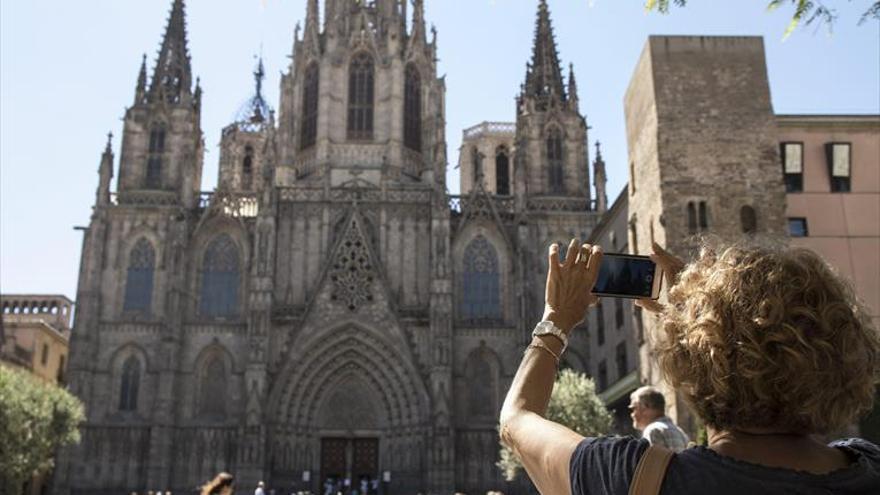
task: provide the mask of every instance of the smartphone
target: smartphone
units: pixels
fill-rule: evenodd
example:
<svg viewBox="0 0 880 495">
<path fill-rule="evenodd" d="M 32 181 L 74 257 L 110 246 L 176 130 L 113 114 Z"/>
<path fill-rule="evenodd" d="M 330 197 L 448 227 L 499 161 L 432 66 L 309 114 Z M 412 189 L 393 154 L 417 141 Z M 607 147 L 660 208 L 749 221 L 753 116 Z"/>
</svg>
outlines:
<svg viewBox="0 0 880 495">
<path fill-rule="evenodd" d="M 598 276 L 592 292 L 597 295 L 604 296 L 628 298 L 643 298 L 658 299 L 662 278 L 662 270 L 657 270 L 655 263 L 647 256 L 612 253 L 605 253 L 602 258 Z"/>
</svg>

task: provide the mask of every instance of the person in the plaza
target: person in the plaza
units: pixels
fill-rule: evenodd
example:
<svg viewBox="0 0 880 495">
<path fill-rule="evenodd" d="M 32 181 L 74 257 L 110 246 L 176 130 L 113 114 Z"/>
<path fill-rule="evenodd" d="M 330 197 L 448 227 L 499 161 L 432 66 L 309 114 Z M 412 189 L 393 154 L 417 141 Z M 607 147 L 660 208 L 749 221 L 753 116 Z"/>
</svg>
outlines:
<svg viewBox="0 0 880 495">
<path fill-rule="evenodd" d="M 230 473 L 222 472 L 214 476 L 216 477 L 203 486 L 200 492 L 200 495 L 232 495 L 234 491 L 234 478 Z"/>
<path fill-rule="evenodd" d="M 671 284 L 666 303 L 641 299 L 640 306 L 657 314 L 657 331 L 647 335 L 663 377 L 686 401 L 708 432 L 708 445 L 689 448 L 677 453 L 650 446 L 648 440 L 629 437 L 585 437 L 544 418 L 559 362 L 569 336 L 598 298 L 591 293 L 602 258 L 601 248 L 572 240 L 564 263 L 559 262 L 559 246 L 551 245 L 543 322 L 538 325 L 509 390 L 500 415 L 500 439 L 514 451 L 541 494 L 624 494 L 650 486 L 663 494 L 780 494 L 880 494 L 880 446 L 854 438 L 824 443 L 818 438 L 845 429 L 872 407 L 880 370 L 880 336 L 849 284 L 836 275 L 818 255 L 806 249 L 756 245 L 703 248 L 697 259 L 687 265 L 655 244 L 653 258 Z"/>
<path fill-rule="evenodd" d="M 630 396 L 631 401 L 629 407 L 634 429 L 642 432 L 642 438 L 646 439 L 652 445 L 657 445 L 676 452 L 683 450 L 688 446 L 689 440 L 685 432 L 674 423 L 666 414 L 666 407 L 665 398 L 661 392 L 652 386 L 643 386 L 634 391 Z"/>
<path fill-rule="evenodd" d="M 254 495 L 265 495 L 265 485 L 263 481 L 259 481 L 256 488 L 254 492 Z"/>
</svg>

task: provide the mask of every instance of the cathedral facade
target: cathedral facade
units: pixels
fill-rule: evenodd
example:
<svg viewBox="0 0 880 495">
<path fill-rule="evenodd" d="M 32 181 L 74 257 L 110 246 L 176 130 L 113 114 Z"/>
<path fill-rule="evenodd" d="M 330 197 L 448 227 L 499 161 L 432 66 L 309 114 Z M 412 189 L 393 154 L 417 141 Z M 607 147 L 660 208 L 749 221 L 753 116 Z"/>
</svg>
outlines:
<svg viewBox="0 0 880 495">
<path fill-rule="evenodd" d="M 145 57 L 133 99 L 125 114 L 118 164 L 109 143 L 101 158 L 94 211 L 84 239 L 69 367 L 70 389 L 85 402 L 88 416 L 81 443 L 60 453 L 53 486 L 56 493 L 105 494 L 152 490 L 190 491 L 222 469 L 234 473 L 242 490 L 261 480 L 280 491 L 319 489 L 327 478 L 382 480 L 387 493 L 521 492 L 525 484 L 506 485 L 495 465 L 498 454 L 497 418 L 504 394 L 542 310 L 547 248 L 551 242 L 588 236 L 605 208 L 604 170 L 597 170 L 591 195 L 586 121 L 579 113 L 575 75 L 562 76 L 546 2 L 539 2 L 533 50 L 512 124 L 482 124 L 466 131 L 462 155 L 462 196 L 448 194 L 444 79 L 437 76 L 436 33 L 427 30 L 422 0 L 326 0 L 320 16 L 318 0 L 309 0 L 303 29 L 297 27 L 289 70 L 282 76 L 278 115 L 262 95 L 262 63 L 255 73 L 256 93 L 222 133 L 218 184 L 213 192 L 201 192 L 204 146 L 200 120 L 201 90 L 191 71 L 183 0 L 174 0 L 156 64 L 149 75 Z M 586 332 L 575 332 L 564 364 L 585 371 L 588 353 Z"/>
</svg>

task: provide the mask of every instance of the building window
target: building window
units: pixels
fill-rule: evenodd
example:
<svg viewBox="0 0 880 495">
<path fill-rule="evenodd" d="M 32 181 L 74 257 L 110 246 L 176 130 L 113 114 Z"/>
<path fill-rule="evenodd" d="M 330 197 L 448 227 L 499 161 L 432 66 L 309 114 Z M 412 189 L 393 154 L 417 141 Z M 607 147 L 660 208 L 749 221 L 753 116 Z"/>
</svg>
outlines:
<svg viewBox="0 0 880 495">
<path fill-rule="evenodd" d="M 510 184 L 509 163 L 509 159 L 507 151 L 505 147 L 499 147 L 496 153 L 495 161 L 496 163 L 496 195 L 510 195 Z"/>
<path fill-rule="evenodd" d="M 546 142 L 546 151 L 549 174 L 549 188 L 551 193 L 563 193 L 563 164 L 564 158 L 562 132 L 556 127 L 552 127 L 548 130 Z"/>
<path fill-rule="evenodd" d="M 374 70 L 372 57 L 365 53 L 360 53 L 353 58 L 349 68 L 349 92 L 347 129 L 349 140 L 370 140 L 373 136 L 374 88 Z"/>
<path fill-rule="evenodd" d="M 786 192 L 792 193 L 803 191 L 803 143 L 787 142 L 781 144 L 781 151 Z"/>
<path fill-rule="evenodd" d="M 604 359 L 598 364 L 598 391 L 602 391 L 606 389 L 608 385 L 608 380 L 607 365 Z"/>
<path fill-rule="evenodd" d="M 150 133 L 145 185 L 147 189 L 157 189 L 161 187 L 162 179 L 162 161 L 165 148 L 165 136 L 166 132 L 163 124 L 154 124 L 151 129 Z"/>
<path fill-rule="evenodd" d="M 150 242 L 144 238 L 140 238 L 135 244 L 129 255 L 123 307 L 123 311 L 130 311 L 149 312 L 151 308 L 151 303 L 155 262 L 155 252 Z"/>
<path fill-rule="evenodd" d="M 740 216 L 742 232 L 748 234 L 754 234 L 757 230 L 757 221 L 755 209 L 749 205 L 743 205 L 740 210 Z"/>
<path fill-rule="evenodd" d="M 202 371 L 200 391 L 200 416 L 207 419 L 216 420 L 221 420 L 225 418 L 226 412 L 226 400 L 227 393 L 226 374 L 224 365 L 220 358 L 213 358 Z"/>
<path fill-rule="evenodd" d="M 461 314 L 464 320 L 501 320 L 500 288 L 498 258 L 496 251 L 489 241 L 483 236 L 479 234 L 467 247 L 464 252 L 463 281 L 463 288 L 461 302 Z"/>
<path fill-rule="evenodd" d="M 826 152 L 828 160 L 828 164 L 831 192 L 850 192 L 851 162 L 851 144 L 835 142 L 826 144 Z"/>
<path fill-rule="evenodd" d="M 623 324 L 623 315 L 624 313 L 622 300 L 619 298 L 614 298 L 615 303 L 615 324 L 617 331 L 621 328 Z"/>
<path fill-rule="evenodd" d="M 318 116 L 319 73 L 319 68 L 317 63 L 313 62 L 306 70 L 303 83 L 303 93 L 300 136 L 300 149 L 306 149 L 314 145 L 316 141 Z"/>
<path fill-rule="evenodd" d="M 689 234 L 693 235 L 708 229 L 708 213 L 706 201 L 691 201 L 687 203 L 687 222 Z"/>
<path fill-rule="evenodd" d="M 411 64 L 406 66 L 405 79 L 404 114 L 404 146 L 418 152 L 422 151 L 421 138 L 421 84 L 420 75 L 417 69 Z"/>
<path fill-rule="evenodd" d="M 634 166 L 634 162 L 631 161 L 629 165 L 630 165 L 629 169 L 630 173 L 629 181 L 630 187 L 630 193 L 631 195 L 635 193 L 636 191 L 635 175 Z"/>
<path fill-rule="evenodd" d="M 202 268 L 202 281 L 200 297 L 200 314 L 204 316 L 219 317 L 233 317 L 238 315 L 240 274 L 238 249 L 229 235 L 223 234 L 212 241 L 205 252 Z"/>
<path fill-rule="evenodd" d="M 632 239 L 630 252 L 637 255 L 638 251 L 637 223 L 636 217 L 634 215 L 629 222 L 629 228 L 631 239 Z"/>
<path fill-rule="evenodd" d="M 637 342 L 640 346 L 644 341 L 644 328 L 642 316 L 642 308 L 638 306 L 633 305 L 633 318 L 635 323 L 636 329 Z"/>
<path fill-rule="evenodd" d="M 49 353 L 49 345 L 44 343 L 42 346 L 41 359 L 41 365 L 45 367 L 48 363 Z"/>
<path fill-rule="evenodd" d="M 604 345 L 605 339 L 605 326 L 603 304 L 602 306 L 601 301 L 597 306 L 597 345 L 600 346 Z"/>
<path fill-rule="evenodd" d="M 628 370 L 628 365 L 626 343 L 621 341 L 616 347 L 616 351 L 615 355 L 618 379 L 622 379 L 627 374 Z"/>
<path fill-rule="evenodd" d="M 474 184 L 473 187 L 476 188 L 480 183 L 482 179 L 483 174 L 482 167 L 482 158 L 478 149 L 475 145 L 471 150 L 471 158 L 473 169 L 473 180 Z"/>
<path fill-rule="evenodd" d="M 137 410 L 139 388 L 140 382 L 141 368 L 139 360 L 135 356 L 130 356 L 125 360 L 122 370 L 122 374 L 120 387 L 119 406 L 119 411 L 133 411 Z"/>
<path fill-rule="evenodd" d="M 789 235 L 792 237 L 807 237 L 808 233 L 807 218 L 796 217 L 794 218 L 788 218 L 788 225 Z"/>
<path fill-rule="evenodd" d="M 242 163 L 242 189 L 249 189 L 252 187 L 253 179 L 253 171 L 254 149 L 252 146 L 248 145 L 245 149 L 245 154 Z"/>
<path fill-rule="evenodd" d="M 56 377 L 56 381 L 60 384 L 65 384 L 65 377 L 66 357 L 62 354 L 59 358 L 59 365 L 57 371 Z"/>
</svg>

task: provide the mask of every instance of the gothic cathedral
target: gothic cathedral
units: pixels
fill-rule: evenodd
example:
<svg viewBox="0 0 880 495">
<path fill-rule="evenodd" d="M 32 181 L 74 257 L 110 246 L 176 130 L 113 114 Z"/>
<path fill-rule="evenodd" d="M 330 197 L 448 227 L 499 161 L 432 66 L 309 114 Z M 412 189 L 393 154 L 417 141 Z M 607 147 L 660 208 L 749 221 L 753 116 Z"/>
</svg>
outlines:
<svg viewBox="0 0 880 495">
<path fill-rule="evenodd" d="M 242 491 L 261 479 L 278 491 L 320 490 L 327 479 L 380 480 L 388 493 L 525 493 L 524 482 L 505 484 L 496 465 L 499 444 L 496 428 L 501 402 L 542 309 L 547 248 L 551 242 L 589 235 L 606 206 L 604 168 L 596 165 L 591 195 L 586 120 L 580 115 L 573 71 L 564 82 L 546 3 L 539 1 L 533 51 L 516 104 L 516 124 L 484 124 L 466 131 L 462 155 L 462 196 L 449 195 L 446 184 L 445 81 L 437 75 L 436 31 L 426 29 L 423 0 L 341 0 L 308 0 L 304 28 L 297 26 L 289 70 L 282 77 L 277 115 L 262 94 L 262 62 L 255 72 L 256 92 L 221 135 L 218 184 L 213 192 L 201 192 L 204 145 L 201 127 L 201 89 L 191 70 L 183 0 L 174 0 L 157 60 L 149 75 L 145 56 L 131 104 L 125 112 L 118 168 L 109 142 L 101 158 L 94 211 L 84 238 L 69 373 L 71 389 L 88 405 L 82 443 L 60 454 L 54 481 L 55 493 L 105 494 L 152 490 L 188 493 L 222 469 L 235 473 Z M 564 365 L 586 370 L 587 332 L 576 332 Z"/>
</svg>

